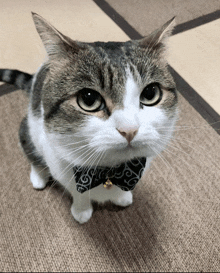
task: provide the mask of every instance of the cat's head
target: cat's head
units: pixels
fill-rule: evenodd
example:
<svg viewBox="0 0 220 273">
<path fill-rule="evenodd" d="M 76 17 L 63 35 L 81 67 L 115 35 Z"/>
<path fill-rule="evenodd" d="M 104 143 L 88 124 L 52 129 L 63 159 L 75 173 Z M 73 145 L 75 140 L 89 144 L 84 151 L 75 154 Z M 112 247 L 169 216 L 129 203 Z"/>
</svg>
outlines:
<svg viewBox="0 0 220 273">
<path fill-rule="evenodd" d="M 74 41 L 63 35 L 37 14 L 33 14 L 34 22 L 47 51 L 48 57 L 47 65 L 49 69 L 42 89 L 42 109 L 44 116 L 44 123 L 48 136 L 54 142 L 54 146 L 63 158 L 75 164 L 86 165 L 113 165 L 136 157 L 145 156 L 149 157 L 157 154 L 162 150 L 171 137 L 177 114 L 177 94 L 175 84 L 167 68 L 166 55 L 166 41 L 170 34 L 173 26 L 173 19 L 147 37 L 140 40 L 133 40 L 125 42 L 103 42 L 87 43 Z"/>
</svg>

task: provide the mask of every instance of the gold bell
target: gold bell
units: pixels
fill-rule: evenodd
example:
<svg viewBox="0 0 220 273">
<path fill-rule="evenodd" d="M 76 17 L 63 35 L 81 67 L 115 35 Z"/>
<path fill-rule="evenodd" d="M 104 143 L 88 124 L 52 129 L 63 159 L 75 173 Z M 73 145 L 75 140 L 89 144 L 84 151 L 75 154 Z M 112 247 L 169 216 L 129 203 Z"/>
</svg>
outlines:
<svg viewBox="0 0 220 273">
<path fill-rule="evenodd" d="M 113 185 L 113 184 L 108 178 L 104 185 L 104 188 L 109 189 L 111 189 Z"/>
</svg>

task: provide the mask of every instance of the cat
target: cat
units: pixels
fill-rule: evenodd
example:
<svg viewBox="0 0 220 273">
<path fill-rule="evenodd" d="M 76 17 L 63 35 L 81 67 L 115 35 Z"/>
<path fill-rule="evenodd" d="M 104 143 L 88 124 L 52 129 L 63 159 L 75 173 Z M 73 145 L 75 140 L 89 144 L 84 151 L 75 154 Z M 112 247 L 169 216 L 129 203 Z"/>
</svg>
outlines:
<svg viewBox="0 0 220 273">
<path fill-rule="evenodd" d="M 93 211 L 92 200 L 102 203 L 110 201 L 119 206 L 129 206 L 133 201 L 132 190 L 143 173 L 148 169 L 153 158 L 157 156 L 166 146 L 172 137 L 178 114 L 178 97 L 175 83 L 168 70 L 166 61 L 167 41 L 174 26 L 174 18 L 148 36 L 139 40 L 132 40 L 125 42 L 100 42 L 88 43 L 75 41 L 62 34 L 38 14 L 32 13 L 34 23 L 47 52 L 47 59 L 33 76 L 20 71 L 5 69 L 0 69 L 0 80 L 15 85 L 21 89 L 26 90 L 29 98 L 28 114 L 21 122 L 19 133 L 20 144 L 31 164 L 30 179 L 35 189 L 44 189 L 50 176 L 63 185 L 73 196 L 73 203 L 71 207 L 71 212 L 75 220 L 81 223 L 85 223 L 91 218 Z M 119 167 L 123 169 L 118 185 L 110 179 L 104 184 L 105 180 L 92 187 L 93 176 L 98 169 L 112 171 Z M 125 173 L 129 169 L 130 163 L 140 165 L 141 174 L 135 178 L 136 183 L 127 188 L 122 185 Z M 87 188 L 83 188 L 84 184 L 83 175 L 92 170 L 92 175 Z M 81 185 L 76 183 L 76 177 L 81 181 Z M 161 140 L 159 151 L 156 145 Z"/>
</svg>

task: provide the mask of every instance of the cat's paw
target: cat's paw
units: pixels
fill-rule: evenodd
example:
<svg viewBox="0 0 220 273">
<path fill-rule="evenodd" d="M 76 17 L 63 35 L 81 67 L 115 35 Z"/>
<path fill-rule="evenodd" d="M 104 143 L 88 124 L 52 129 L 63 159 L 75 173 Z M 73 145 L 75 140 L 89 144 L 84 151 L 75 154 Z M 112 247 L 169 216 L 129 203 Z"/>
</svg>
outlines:
<svg viewBox="0 0 220 273">
<path fill-rule="evenodd" d="M 31 167 L 30 180 L 34 188 L 38 190 L 41 190 L 45 188 L 48 180 L 48 170 L 43 168 L 44 167 L 37 167 L 33 165 L 31 165 Z"/>
<path fill-rule="evenodd" d="M 132 191 L 127 191 L 123 192 L 119 197 L 116 198 L 118 199 L 113 199 L 112 202 L 117 205 L 120 206 L 125 207 L 131 205 L 133 201 L 133 196 L 131 192 Z"/>
<path fill-rule="evenodd" d="M 91 218 L 93 211 L 93 210 L 92 206 L 88 207 L 87 209 L 83 210 L 78 209 L 73 203 L 71 207 L 71 212 L 75 220 L 81 224 L 85 223 Z"/>
</svg>

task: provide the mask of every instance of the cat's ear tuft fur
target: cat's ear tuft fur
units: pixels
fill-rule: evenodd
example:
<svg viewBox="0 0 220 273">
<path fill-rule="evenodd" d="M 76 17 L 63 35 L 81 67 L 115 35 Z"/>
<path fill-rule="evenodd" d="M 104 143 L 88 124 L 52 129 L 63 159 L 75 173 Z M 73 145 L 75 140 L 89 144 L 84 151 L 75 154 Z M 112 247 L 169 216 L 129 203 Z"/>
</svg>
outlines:
<svg viewBox="0 0 220 273">
<path fill-rule="evenodd" d="M 61 33 L 42 17 L 36 13 L 32 12 L 32 16 L 37 30 L 48 54 L 49 58 L 55 58 L 58 56 L 65 56 L 68 50 L 69 50 L 73 53 L 77 53 L 80 49 L 80 47 L 77 43 Z"/>
<path fill-rule="evenodd" d="M 170 36 L 175 25 L 175 17 L 172 18 L 172 19 L 167 22 L 161 27 L 146 37 L 142 38 L 144 39 L 139 40 L 139 44 L 141 47 L 152 48 L 152 49 L 160 47 L 160 45 L 165 45 L 166 43 L 167 38 Z"/>
</svg>

